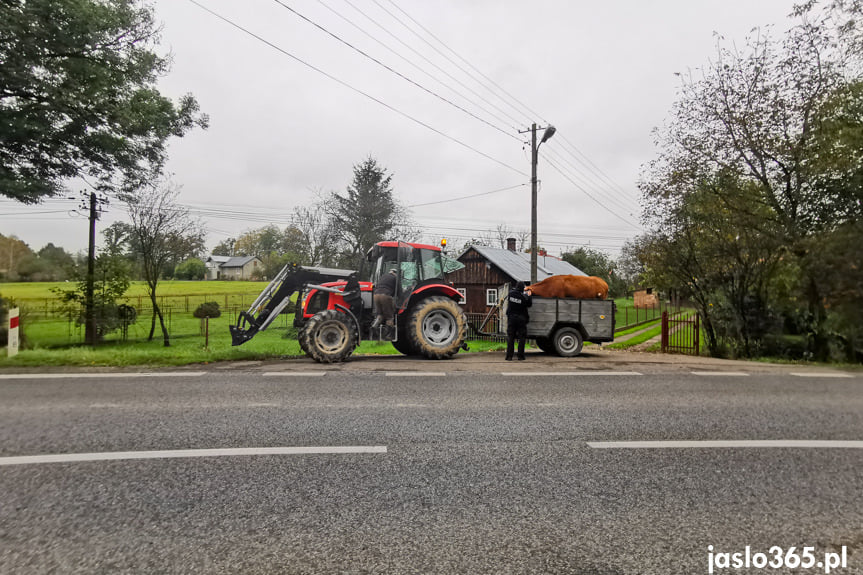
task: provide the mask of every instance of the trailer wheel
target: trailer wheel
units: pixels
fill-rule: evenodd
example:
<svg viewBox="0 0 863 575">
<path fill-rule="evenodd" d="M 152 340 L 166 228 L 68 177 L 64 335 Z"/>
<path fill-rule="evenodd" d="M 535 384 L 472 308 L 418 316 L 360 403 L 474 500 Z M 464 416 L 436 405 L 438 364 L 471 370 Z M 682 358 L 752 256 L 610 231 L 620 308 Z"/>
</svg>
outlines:
<svg viewBox="0 0 863 575">
<path fill-rule="evenodd" d="M 536 342 L 537 346 L 544 352 L 550 354 L 556 354 L 555 348 L 550 338 L 542 336 L 536 338 Z"/>
<path fill-rule="evenodd" d="M 446 359 L 457 353 L 466 338 L 467 324 L 464 313 L 455 301 L 445 296 L 432 296 L 418 302 L 412 312 L 405 332 L 407 347 L 429 359 Z"/>
<path fill-rule="evenodd" d="M 562 327 L 555 332 L 553 339 L 554 350 L 562 357 L 571 357 L 576 356 L 582 351 L 583 342 L 581 333 L 575 327 Z"/>
<path fill-rule="evenodd" d="M 321 363 L 334 363 L 343 361 L 351 355 L 357 344 L 358 337 L 355 326 L 348 316 L 336 310 L 325 310 L 316 314 L 308 321 L 299 335 L 301 348 L 305 350 L 308 356 Z"/>
</svg>

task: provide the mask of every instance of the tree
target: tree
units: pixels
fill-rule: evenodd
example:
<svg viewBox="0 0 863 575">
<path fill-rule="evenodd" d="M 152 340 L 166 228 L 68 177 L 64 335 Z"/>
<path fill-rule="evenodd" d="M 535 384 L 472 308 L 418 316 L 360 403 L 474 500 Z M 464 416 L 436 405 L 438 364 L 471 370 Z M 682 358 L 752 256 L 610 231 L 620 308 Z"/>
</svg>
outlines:
<svg viewBox="0 0 863 575">
<path fill-rule="evenodd" d="M 302 238 L 302 249 L 303 259 L 307 264 L 328 266 L 335 265 L 337 239 L 335 230 L 327 214 L 326 199 L 321 199 L 310 206 L 300 205 L 295 207 L 292 216 L 295 228 L 300 234 Z M 320 192 L 315 194 L 321 196 Z"/>
<path fill-rule="evenodd" d="M 14 281 L 20 278 L 19 267 L 23 263 L 35 258 L 35 255 L 26 243 L 14 236 L 5 237 L 0 233 L 0 277 L 5 279 Z"/>
<path fill-rule="evenodd" d="M 197 258 L 189 258 L 176 266 L 174 273 L 174 278 L 182 280 L 203 280 L 206 276 L 206 266 L 203 261 Z"/>
<path fill-rule="evenodd" d="M 759 202 L 747 187 L 732 179 L 718 178 L 702 184 L 701 188 L 683 198 L 667 215 L 664 227 L 638 242 L 641 250 L 639 255 L 645 270 L 645 278 L 660 289 L 674 289 L 694 304 L 703 318 L 708 348 L 713 355 L 721 355 L 727 344 L 736 356 L 753 356 L 762 348 L 765 337 L 778 326 L 774 298 L 777 277 L 776 272 L 783 263 L 785 252 L 773 227 L 778 225 L 769 217 L 769 209 Z"/>
<path fill-rule="evenodd" d="M 257 256 L 263 263 L 262 275 L 268 278 L 272 278 L 289 262 L 306 263 L 302 254 L 303 246 L 301 234 L 294 228 L 290 226 L 283 231 L 274 225 L 270 225 L 246 232 L 238 237 L 232 248 L 237 256 Z"/>
<path fill-rule="evenodd" d="M 765 246 L 786 246 L 784 254 L 798 272 L 791 287 L 805 303 L 807 327 L 812 353 L 821 358 L 827 353 L 828 313 L 818 279 L 820 271 L 805 258 L 810 239 L 860 218 L 859 174 L 863 174 L 863 154 L 848 142 L 859 142 L 863 119 L 859 86 L 860 52 L 854 50 L 853 22 L 863 13 L 862 3 L 839 1 L 816 13 L 817 1 L 806 2 L 796 9 L 801 22 L 792 28 L 781 43 L 760 32 L 751 38 L 744 50 L 719 46 L 716 60 L 697 74 L 685 76 L 669 123 L 656 133 L 661 156 L 649 165 L 640 185 L 646 197 L 647 219 L 661 235 L 669 228 L 676 233 L 702 232 L 702 237 L 691 236 L 692 255 L 707 264 L 709 250 L 721 247 L 700 230 L 674 224 L 699 201 L 714 201 L 716 196 L 705 192 L 721 181 L 730 185 L 719 188 L 742 202 L 721 204 L 732 215 L 714 221 L 728 227 L 714 238 L 734 246 L 740 221 L 752 221 L 758 234 L 750 238 L 749 249 Z M 724 262 L 747 275 L 744 262 L 731 259 Z M 738 298 L 732 320 L 739 323 L 743 303 Z M 665 234 L 669 242 L 685 239 Z M 711 213 L 706 205 L 698 213 Z M 745 331 L 733 330 L 745 338 Z"/>
<path fill-rule="evenodd" d="M 643 235 L 630 239 L 625 242 L 621 249 L 621 253 L 616 262 L 619 276 L 626 282 L 628 289 L 633 289 L 639 287 L 652 287 L 645 284 L 647 271 L 641 254 L 646 250 L 645 244 L 648 240 L 648 236 Z"/>
<path fill-rule="evenodd" d="M 236 239 L 232 238 L 227 238 L 219 243 L 211 252 L 212 255 L 219 256 L 226 256 L 231 257 L 235 255 L 234 248 L 235 242 L 236 244 Z"/>
<path fill-rule="evenodd" d="M 69 275 L 74 265 L 74 261 L 71 255 L 61 247 L 57 247 L 53 243 L 49 243 L 37 252 L 38 259 L 43 263 L 44 271 L 44 281 L 58 281 L 66 279 Z"/>
<path fill-rule="evenodd" d="M 376 242 L 389 239 L 409 239 L 413 234 L 407 209 L 400 205 L 394 196 L 392 188 L 392 176 L 386 173 L 386 169 L 378 165 L 375 159 L 370 157 L 353 167 L 354 177 L 344 196 L 333 192 L 325 204 L 325 209 L 330 219 L 332 229 L 340 245 L 340 265 L 364 272 L 366 266 L 365 254 Z"/>
<path fill-rule="evenodd" d="M 135 321 L 136 315 L 133 308 L 116 302 L 124 295 L 130 284 L 130 265 L 127 259 L 118 253 L 107 251 L 98 255 L 94 263 L 93 320 L 95 340 L 100 341 L 108 334 Z M 75 289 L 51 288 L 52 291 L 58 295 L 71 319 L 73 316 L 78 325 L 86 325 L 87 261 L 82 261 L 72 269 L 71 275 L 75 285 Z"/>
<path fill-rule="evenodd" d="M 590 276 L 602 277 L 609 284 L 609 293 L 614 297 L 619 297 L 625 295 L 627 291 L 627 284 L 617 272 L 617 265 L 609 255 L 599 250 L 583 246 L 561 254 L 561 258 Z"/>
<path fill-rule="evenodd" d="M 148 340 L 152 340 L 155 332 L 156 318 L 158 317 L 165 347 L 170 345 L 169 336 L 162 313 L 157 301 L 157 286 L 167 263 L 187 254 L 190 245 L 203 245 L 204 234 L 199 223 L 191 217 L 187 209 L 177 204 L 176 199 L 180 189 L 168 182 L 156 182 L 146 187 L 135 196 L 127 198 L 128 211 L 131 221 L 131 242 L 135 253 L 139 261 L 153 309 L 153 313 Z"/>
<path fill-rule="evenodd" d="M 0 193 L 27 204 L 61 193 L 64 180 L 76 177 L 91 178 L 102 191 L 133 190 L 162 167 L 166 157 L 165 143 L 170 136 L 182 136 L 194 126 L 206 127 L 208 121 L 191 95 L 183 96 L 176 105 L 156 90 L 157 79 L 168 72 L 169 60 L 154 53 L 159 37 L 150 3 L 133 0 L 13 0 L 0 3 L 0 126 Z"/>
</svg>

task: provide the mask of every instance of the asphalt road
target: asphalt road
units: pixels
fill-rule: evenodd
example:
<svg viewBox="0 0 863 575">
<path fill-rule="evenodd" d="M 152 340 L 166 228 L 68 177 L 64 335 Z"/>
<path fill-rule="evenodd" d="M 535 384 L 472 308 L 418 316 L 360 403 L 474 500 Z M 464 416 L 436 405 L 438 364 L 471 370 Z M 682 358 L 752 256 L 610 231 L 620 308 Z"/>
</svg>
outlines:
<svg viewBox="0 0 863 575">
<path fill-rule="evenodd" d="M 329 368 L 304 361 L 226 365 L 152 374 L 108 373 L 0 374 L 0 573 L 459 573 L 692 574 L 713 573 L 821 573 L 844 552 L 845 567 L 831 566 L 831 573 L 863 574 L 863 374 L 728 362 L 697 363 L 599 354 L 564 363 L 533 355 L 527 362 L 502 362 L 499 353 L 476 359 L 433 363 L 372 357 Z M 812 566 L 733 569 L 733 554 L 747 549 L 776 564 L 774 546 L 791 562 L 811 546 Z M 201 453 L 194 450 L 305 447 L 312 453 Z M 808 444 L 645 444 L 641 441 L 816 441 Z M 86 461 L 18 460 L 14 457 L 77 454 Z M 359 448 L 359 452 L 315 453 L 317 447 Z M 638 447 L 610 445 L 606 442 L 638 442 Z"/>
</svg>

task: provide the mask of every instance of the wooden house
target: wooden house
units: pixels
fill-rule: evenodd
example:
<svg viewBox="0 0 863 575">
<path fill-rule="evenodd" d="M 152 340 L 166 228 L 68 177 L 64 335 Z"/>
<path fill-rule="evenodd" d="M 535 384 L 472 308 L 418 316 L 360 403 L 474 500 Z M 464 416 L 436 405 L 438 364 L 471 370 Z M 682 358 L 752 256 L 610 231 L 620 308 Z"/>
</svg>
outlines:
<svg viewBox="0 0 863 575">
<path fill-rule="evenodd" d="M 471 246 L 455 258 L 466 266 L 447 275 L 447 279 L 463 295 L 462 306 L 466 313 L 485 313 L 497 303 L 499 297 L 504 295 L 498 292 L 507 284 L 513 285 L 518 281 L 530 282 L 530 254 L 515 250 L 515 239 L 508 239 L 508 249 L 483 246 Z M 537 259 L 537 281 L 553 275 L 587 275 L 576 267 L 558 258 L 540 252 Z"/>
</svg>

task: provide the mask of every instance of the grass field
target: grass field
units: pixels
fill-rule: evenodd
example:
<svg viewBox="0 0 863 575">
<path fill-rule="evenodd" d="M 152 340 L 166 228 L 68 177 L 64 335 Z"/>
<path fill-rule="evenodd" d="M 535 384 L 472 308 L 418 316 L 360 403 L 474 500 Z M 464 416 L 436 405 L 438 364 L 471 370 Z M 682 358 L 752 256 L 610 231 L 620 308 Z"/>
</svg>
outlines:
<svg viewBox="0 0 863 575">
<path fill-rule="evenodd" d="M 212 294 L 243 294 L 257 296 L 267 284 L 266 282 L 238 281 L 167 281 L 159 281 L 157 289 L 159 294 L 164 294 L 172 297 L 201 296 Z M 0 296 L 26 300 L 55 299 L 56 295 L 51 288 L 69 289 L 74 288 L 74 284 L 70 282 L 20 282 L 16 283 L 0 283 Z M 145 282 L 139 281 L 131 283 L 126 295 L 128 298 L 146 297 L 147 291 Z"/>
</svg>

